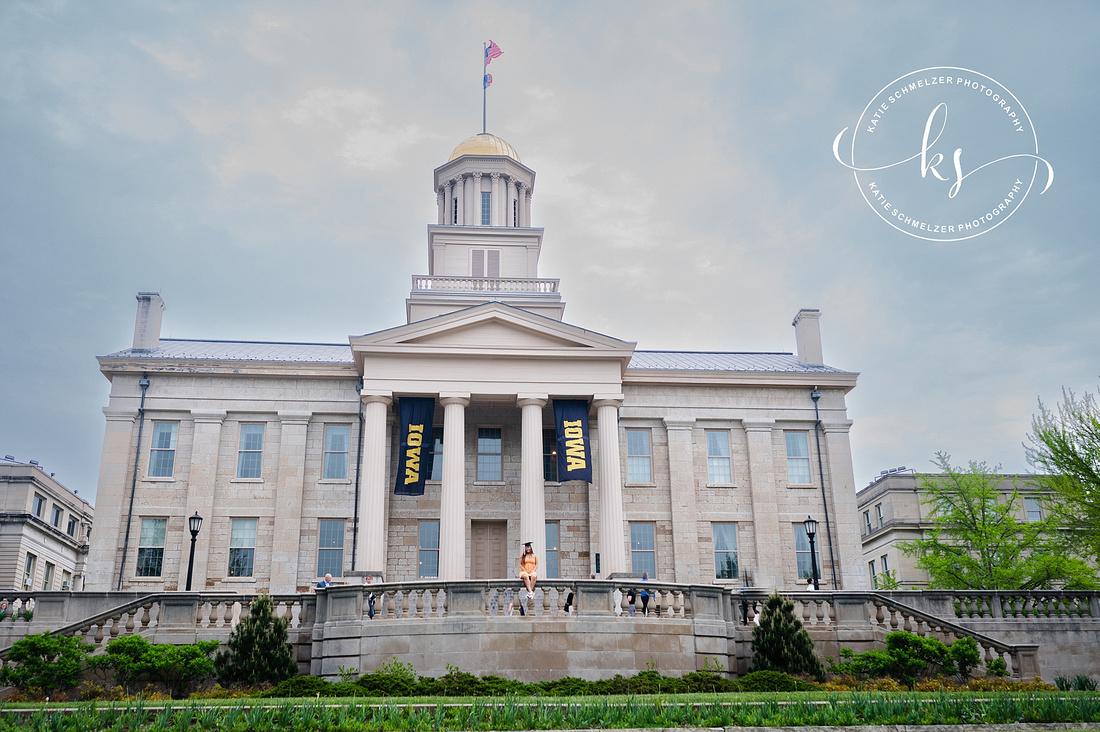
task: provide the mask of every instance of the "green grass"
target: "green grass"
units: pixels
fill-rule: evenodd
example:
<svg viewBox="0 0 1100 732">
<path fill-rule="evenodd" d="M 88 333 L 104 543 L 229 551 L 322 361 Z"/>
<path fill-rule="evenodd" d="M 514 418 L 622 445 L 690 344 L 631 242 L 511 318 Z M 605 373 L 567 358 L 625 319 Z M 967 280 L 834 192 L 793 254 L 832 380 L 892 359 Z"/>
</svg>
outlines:
<svg viewBox="0 0 1100 732">
<path fill-rule="evenodd" d="M 0 706 L 0 729 L 67 730 L 226 730 L 230 732 L 321 729 L 361 730 L 496 730 L 683 727 L 853 725 L 998 724 L 1020 722 L 1100 722 L 1100 693 L 874 693 L 801 692 L 797 693 L 654 695 L 642 697 L 483 698 L 323 699 L 264 699 L 22 705 Z"/>
</svg>

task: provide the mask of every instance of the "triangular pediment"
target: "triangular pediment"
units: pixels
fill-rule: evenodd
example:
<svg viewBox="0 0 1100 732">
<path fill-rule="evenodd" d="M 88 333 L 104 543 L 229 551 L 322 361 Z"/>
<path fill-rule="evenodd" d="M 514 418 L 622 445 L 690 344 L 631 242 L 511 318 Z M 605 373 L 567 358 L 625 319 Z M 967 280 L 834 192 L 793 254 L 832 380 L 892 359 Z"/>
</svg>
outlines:
<svg viewBox="0 0 1100 732">
<path fill-rule="evenodd" d="M 493 302 L 394 328 L 350 338 L 350 343 L 358 361 L 365 353 L 429 353 L 527 355 L 539 354 L 577 357 L 630 358 L 636 344 L 581 328 L 501 303 Z"/>
</svg>

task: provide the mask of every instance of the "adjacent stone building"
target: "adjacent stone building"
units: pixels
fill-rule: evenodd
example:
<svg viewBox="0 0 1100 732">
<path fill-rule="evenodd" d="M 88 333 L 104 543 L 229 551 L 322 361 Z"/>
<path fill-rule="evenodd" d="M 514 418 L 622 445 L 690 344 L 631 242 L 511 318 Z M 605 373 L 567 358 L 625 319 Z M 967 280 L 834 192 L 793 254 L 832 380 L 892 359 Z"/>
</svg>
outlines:
<svg viewBox="0 0 1100 732">
<path fill-rule="evenodd" d="M 94 511 L 90 505 L 47 473 L 38 464 L 17 462 L 7 458 L 0 465 L 0 589 L 16 591 L 82 590 L 89 538 Z"/>
<path fill-rule="evenodd" d="M 333 344 L 232 342 L 159 338 L 164 301 L 155 293 L 140 293 L 133 346 L 98 359 L 111 387 L 98 495 L 100 517 L 89 563 L 89 588 L 150 590 L 183 588 L 190 542 L 187 519 L 196 513 L 205 518 L 195 546 L 194 589 L 293 592 L 308 589 L 324 572 L 357 579 L 367 572 L 396 582 L 434 576 L 444 580 L 515 577 L 520 543 L 531 540 L 541 560 L 541 576 L 586 577 L 645 571 L 658 580 L 772 587 L 800 587 L 811 569 L 803 519 L 817 518 L 819 567 L 825 588 L 865 588 L 845 402 L 858 374 L 823 364 L 818 310 L 800 310 L 793 322 L 798 353 L 642 351 L 634 343 L 567 323 L 558 280 L 539 277 L 544 231 L 532 225 L 531 200 L 536 176 L 507 142 L 483 133 L 461 143 L 433 174 L 438 218 L 428 229 L 427 274 L 413 276 L 405 324 Z M 398 458 L 397 407 L 407 397 L 427 397 L 435 401 L 429 480 L 423 496 L 393 495 Z M 557 481 L 552 404 L 563 399 L 587 401 L 595 466 L 592 482 Z"/>
</svg>

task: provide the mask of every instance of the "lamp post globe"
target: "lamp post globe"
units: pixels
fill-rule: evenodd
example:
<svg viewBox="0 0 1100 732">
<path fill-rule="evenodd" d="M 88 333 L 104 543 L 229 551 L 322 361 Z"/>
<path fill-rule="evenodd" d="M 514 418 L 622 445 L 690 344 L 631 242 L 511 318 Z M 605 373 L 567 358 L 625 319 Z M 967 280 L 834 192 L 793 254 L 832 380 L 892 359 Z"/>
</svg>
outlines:
<svg viewBox="0 0 1100 732">
<path fill-rule="evenodd" d="M 203 517 L 196 512 L 188 520 L 191 539 L 190 551 L 186 582 L 186 591 L 190 592 L 192 588 L 192 579 L 196 542 L 197 536 L 201 528 Z"/>
</svg>

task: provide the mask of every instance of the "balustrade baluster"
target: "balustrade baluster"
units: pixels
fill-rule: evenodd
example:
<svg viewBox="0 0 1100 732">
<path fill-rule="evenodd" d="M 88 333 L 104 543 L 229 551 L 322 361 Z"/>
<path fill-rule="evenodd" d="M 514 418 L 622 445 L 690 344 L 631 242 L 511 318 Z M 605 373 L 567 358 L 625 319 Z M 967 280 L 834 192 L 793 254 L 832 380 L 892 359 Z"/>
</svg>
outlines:
<svg viewBox="0 0 1100 732">
<path fill-rule="evenodd" d="M 126 631 L 126 635 L 132 635 L 135 625 L 135 620 L 136 610 L 132 610 L 127 613 L 127 621 L 125 627 Z"/>
<path fill-rule="evenodd" d="M 614 588 L 612 595 L 614 606 L 614 612 L 616 616 L 622 616 L 624 609 L 624 593 L 618 588 Z"/>
<path fill-rule="evenodd" d="M 228 601 L 223 601 L 225 608 L 223 619 L 223 627 L 233 627 L 233 618 L 235 601 L 230 600 Z"/>
</svg>

